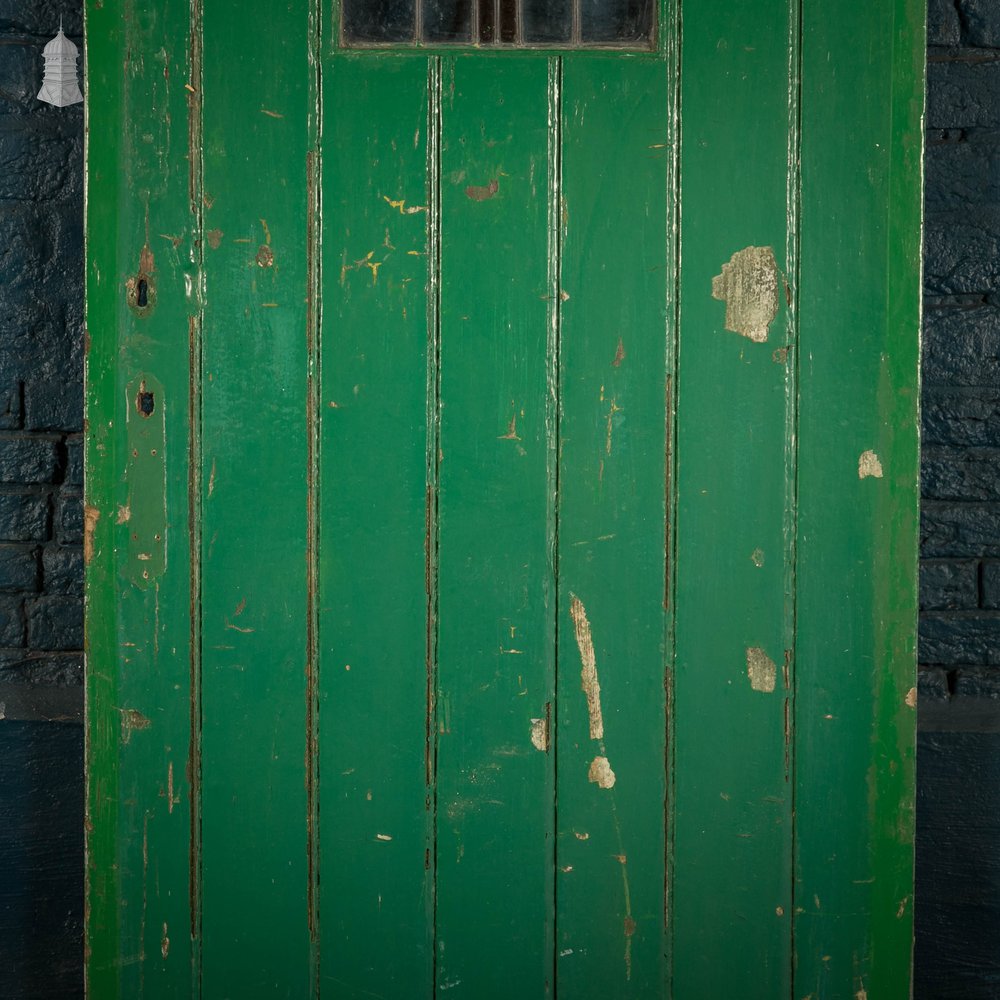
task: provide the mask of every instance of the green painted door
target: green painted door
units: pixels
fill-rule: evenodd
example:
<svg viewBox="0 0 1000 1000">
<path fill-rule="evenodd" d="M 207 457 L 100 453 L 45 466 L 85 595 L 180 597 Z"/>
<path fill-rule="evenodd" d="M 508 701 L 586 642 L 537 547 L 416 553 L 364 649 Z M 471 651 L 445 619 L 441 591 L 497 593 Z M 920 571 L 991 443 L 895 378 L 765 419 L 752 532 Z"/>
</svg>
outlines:
<svg viewBox="0 0 1000 1000">
<path fill-rule="evenodd" d="M 639 0 L 346 0 L 346 6 L 218 0 L 88 0 L 87 441 L 88 985 L 91 998 L 609 998 L 877 1000 L 909 997 L 912 879 L 918 325 L 923 8 L 916 0 L 828 5 L 732 0 L 654 7 Z"/>
</svg>

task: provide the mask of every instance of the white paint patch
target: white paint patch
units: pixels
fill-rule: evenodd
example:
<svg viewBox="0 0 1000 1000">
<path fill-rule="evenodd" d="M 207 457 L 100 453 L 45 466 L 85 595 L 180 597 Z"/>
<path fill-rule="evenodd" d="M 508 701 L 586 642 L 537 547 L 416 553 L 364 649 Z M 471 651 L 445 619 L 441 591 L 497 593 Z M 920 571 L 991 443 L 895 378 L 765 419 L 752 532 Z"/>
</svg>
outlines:
<svg viewBox="0 0 1000 1000">
<path fill-rule="evenodd" d="M 746 653 L 747 673 L 753 690 L 769 693 L 774 691 L 776 682 L 776 666 L 773 660 L 760 647 L 748 647 Z"/>
<path fill-rule="evenodd" d="M 609 789 L 615 785 L 616 777 L 610 765 L 608 758 L 604 756 L 596 756 L 590 765 L 588 772 L 588 778 L 590 782 L 597 784 L 600 788 Z"/>
<path fill-rule="evenodd" d="M 542 752 L 547 752 L 549 748 L 549 724 L 547 718 L 533 718 L 530 720 L 531 728 L 531 741 L 533 746 L 538 750 Z"/>
<path fill-rule="evenodd" d="M 712 297 L 726 303 L 725 328 L 746 337 L 757 344 L 767 342 L 769 326 L 777 314 L 779 302 L 777 265 L 772 247 L 750 246 L 733 254 L 728 263 L 723 264 L 721 273 L 712 279 Z"/>
<path fill-rule="evenodd" d="M 604 738 L 603 719 L 600 695 L 600 687 L 596 665 L 596 659 L 591 632 L 591 627 L 583 604 L 575 595 L 571 595 L 570 613 L 574 624 L 575 636 L 581 659 L 581 686 L 586 696 L 589 718 L 589 738 L 599 740 Z"/>
<path fill-rule="evenodd" d="M 879 458 L 875 452 L 870 450 L 866 450 L 859 455 L 858 466 L 858 475 L 860 480 L 868 477 L 883 478 L 883 469 Z"/>
</svg>

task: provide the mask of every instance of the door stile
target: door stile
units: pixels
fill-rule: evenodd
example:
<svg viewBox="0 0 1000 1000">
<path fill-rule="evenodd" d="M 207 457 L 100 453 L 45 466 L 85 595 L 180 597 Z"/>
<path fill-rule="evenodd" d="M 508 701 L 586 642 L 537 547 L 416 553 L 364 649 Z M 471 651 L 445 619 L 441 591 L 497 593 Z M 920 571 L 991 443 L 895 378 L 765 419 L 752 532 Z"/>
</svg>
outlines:
<svg viewBox="0 0 1000 1000">
<path fill-rule="evenodd" d="M 800 539 L 797 656 L 800 665 L 797 698 L 796 995 L 909 998 L 912 946 L 917 572 L 919 473 L 918 428 L 924 8 L 912 0 L 803 7 L 800 461 L 799 494 Z M 851 130 L 829 128 L 850 116 Z"/>
<path fill-rule="evenodd" d="M 197 130 L 197 109 L 184 85 L 197 71 L 197 6 L 171 0 L 151 11 L 117 3 L 87 6 L 87 35 L 93 41 L 86 92 L 101 96 L 88 106 L 87 411 L 85 541 L 87 604 L 87 866 L 86 983 L 91 994 L 113 997 L 156 991 L 165 996 L 186 996 L 191 986 L 193 889 L 188 878 L 192 853 L 191 666 L 196 640 L 187 615 L 196 586 L 189 551 L 189 409 L 197 393 L 187 345 L 198 334 L 198 220 L 190 205 L 198 177 L 182 161 Z"/>
</svg>

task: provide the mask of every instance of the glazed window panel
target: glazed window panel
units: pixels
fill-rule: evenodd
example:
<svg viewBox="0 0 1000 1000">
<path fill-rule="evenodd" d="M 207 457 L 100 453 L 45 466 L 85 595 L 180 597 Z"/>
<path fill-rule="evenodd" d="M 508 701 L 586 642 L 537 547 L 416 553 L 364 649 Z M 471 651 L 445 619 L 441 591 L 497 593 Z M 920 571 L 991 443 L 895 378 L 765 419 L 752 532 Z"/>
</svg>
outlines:
<svg viewBox="0 0 1000 1000">
<path fill-rule="evenodd" d="M 470 45 L 493 48 L 601 48 L 651 49 L 655 33 L 655 0 L 342 0 L 342 44 L 349 47 L 413 47 L 427 45 Z"/>
</svg>

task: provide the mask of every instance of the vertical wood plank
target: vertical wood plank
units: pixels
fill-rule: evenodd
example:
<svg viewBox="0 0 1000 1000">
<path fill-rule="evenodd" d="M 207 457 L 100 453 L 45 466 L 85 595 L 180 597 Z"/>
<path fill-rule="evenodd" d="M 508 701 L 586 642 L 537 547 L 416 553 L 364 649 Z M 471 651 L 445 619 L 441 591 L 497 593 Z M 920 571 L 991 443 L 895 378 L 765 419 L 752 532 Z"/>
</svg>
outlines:
<svg viewBox="0 0 1000 1000">
<path fill-rule="evenodd" d="M 192 213 L 186 156 L 192 109 L 184 83 L 192 73 L 192 5 L 170 0 L 147 11 L 130 2 L 93 5 L 87 12 L 90 52 L 87 94 L 95 94 L 88 107 L 87 415 L 86 498 L 88 746 L 88 854 L 87 987 L 92 996 L 188 996 L 190 987 L 192 945 L 189 870 L 190 848 L 190 653 L 189 466 L 187 417 L 190 396 L 189 331 L 197 306 L 186 290 L 197 269 L 197 217 Z"/>
<path fill-rule="evenodd" d="M 336 54 L 324 63 L 324 110 L 330 125 L 324 147 L 324 312 L 321 413 L 320 733 L 321 977 L 330 995 L 418 998 L 432 993 L 433 842 L 428 837 L 430 759 L 428 741 L 428 582 L 434 578 L 426 530 L 430 499 L 427 488 L 428 238 L 428 59 Z"/>
<path fill-rule="evenodd" d="M 684 11 L 682 64 L 681 255 L 678 426 L 676 667 L 674 713 L 675 753 L 675 876 L 673 902 L 673 984 L 677 997 L 741 996 L 767 998 L 788 995 L 791 978 L 791 921 L 790 654 L 792 627 L 789 500 L 794 432 L 790 419 L 794 346 L 783 273 L 789 266 L 789 101 L 796 89 L 789 72 L 790 11 L 785 1 L 751 5 L 710 4 Z"/>
<path fill-rule="evenodd" d="M 243 4 L 214 0 L 204 8 L 205 313 L 203 410 L 202 925 L 204 943 L 203 984 L 205 996 L 304 996 L 310 981 L 307 763 L 308 571 L 307 322 L 309 209 L 307 158 L 310 133 L 310 17 L 306 0 L 268 9 L 265 43 Z"/>
<path fill-rule="evenodd" d="M 553 767 L 540 730 L 552 709 L 554 669 L 548 406 L 547 61 L 504 54 L 503 58 L 452 57 L 444 60 L 441 165 L 441 388 L 439 566 L 437 985 L 451 996 L 539 998 L 552 988 Z"/>
<path fill-rule="evenodd" d="M 924 6 L 911 0 L 885 4 L 850 3 L 827 9 L 807 4 L 803 9 L 800 506 L 796 787 L 797 839 L 796 996 L 909 997 L 913 903 L 912 899 L 918 471 L 918 372 L 924 25 Z M 851 129 L 831 129 L 830 122 L 848 120 Z"/>
<path fill-rule="evenodd" d="M 666 730 L 665 705 L 666 636 L 667 368 L 670 358 L 666 314 L 674 258 L 667 231 L 670 158 L 668 80 L 666 60 L 630 61 L 575 55 L 563 59 L 562 270 L 560 333 L 561 401 L 559 491 L 559 587 L 557 931 L 558 988 L 564 996 L 659 997 L 664 987 Z"/>
</svg>

